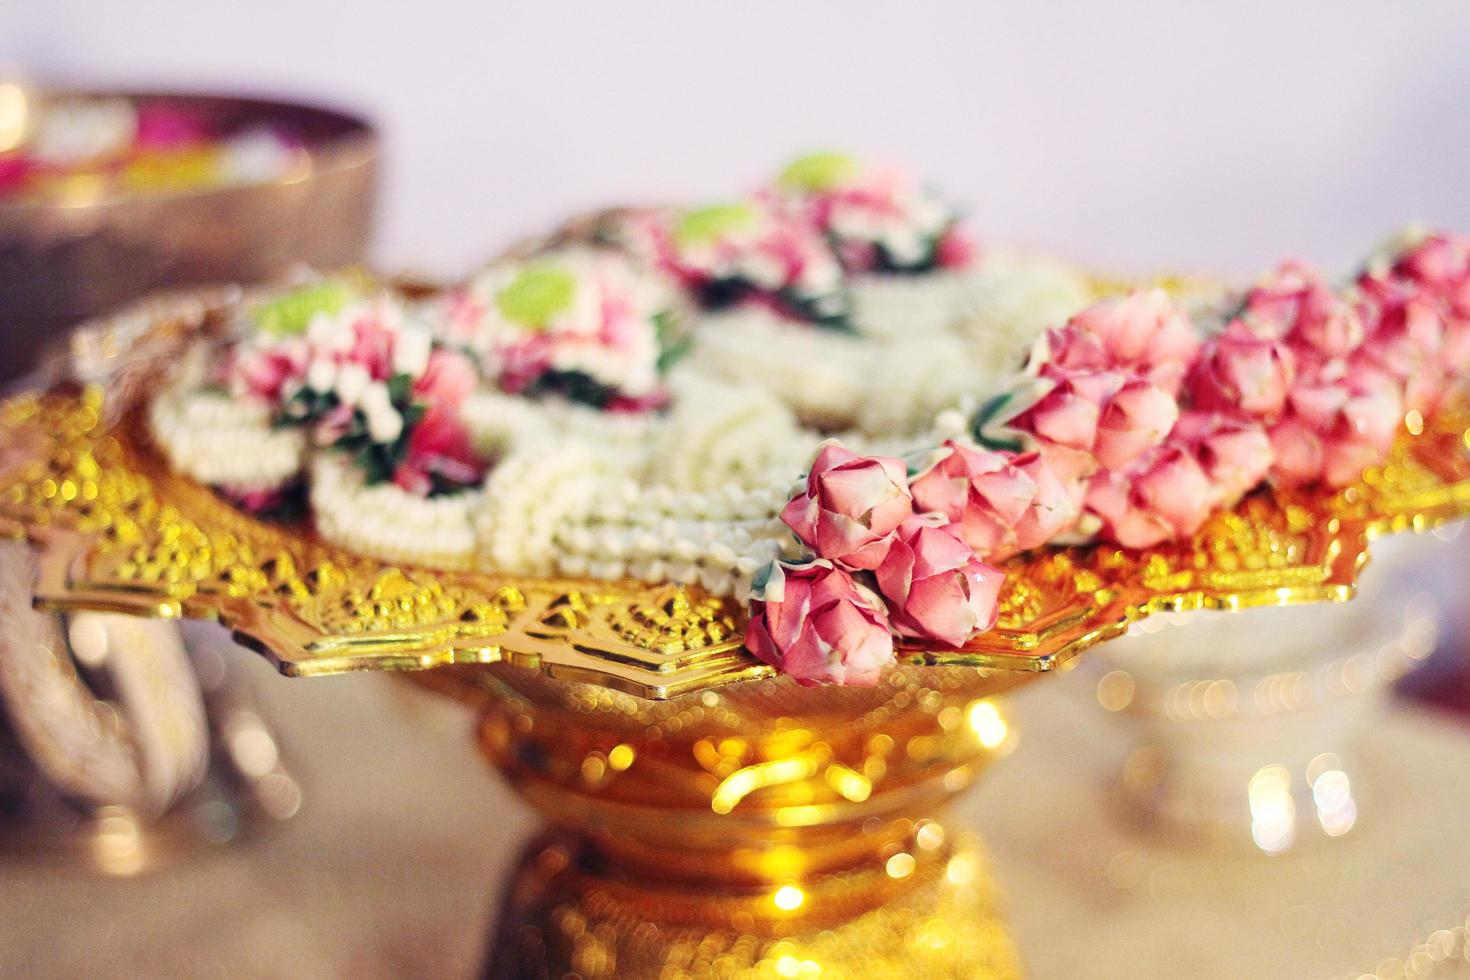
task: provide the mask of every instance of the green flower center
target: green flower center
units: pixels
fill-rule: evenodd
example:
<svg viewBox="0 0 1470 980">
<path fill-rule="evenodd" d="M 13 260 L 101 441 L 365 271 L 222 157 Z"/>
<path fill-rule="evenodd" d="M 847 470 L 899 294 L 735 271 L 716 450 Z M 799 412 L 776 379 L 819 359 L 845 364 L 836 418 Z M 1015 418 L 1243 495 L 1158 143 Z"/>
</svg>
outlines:
<svg viewBox="0 0 1470 980">
<path fill-rule="evenodd" d="M 676 241 L 683 246 L 709 243 L 731 232 L 753 226 L 757 220 L 757 212 L 749 204 L 719 204 L 684 212 L 680 217 L 674 231 Z"/>
<path fill-rule="evenodd" d="M 790 163 L 777 178 L 780 184 L 790 189 L 811 192 L 818 192 L 830 190 L 856 175 L 858 168 L 854 159 L 846 154 L 831 152 L 821 152 L 804 156 Z"/>
<path fill-rule="evenodd" d="M 342 310 L 352 298 L 352 291 L 344 282 L 326 281 L 302 287 L 276 299 L 257 306 L 253 312 L 254 322 L 261 331 L 276 337 L 294 336 L 304 333 L 313 318 L 318 314 L 334 315 Z"/>
<path fill-rule="evenodd" d="M 506 319 L 529 328 L 544 329 L 555 316 L 571 307 L 574 301 L 576 280 L 572 273 L 563 268 L 551 265 L 533 265 L 522 270 L 513 281 L 499 291 L 495 298 L 497 308 Z"/>
</svg>

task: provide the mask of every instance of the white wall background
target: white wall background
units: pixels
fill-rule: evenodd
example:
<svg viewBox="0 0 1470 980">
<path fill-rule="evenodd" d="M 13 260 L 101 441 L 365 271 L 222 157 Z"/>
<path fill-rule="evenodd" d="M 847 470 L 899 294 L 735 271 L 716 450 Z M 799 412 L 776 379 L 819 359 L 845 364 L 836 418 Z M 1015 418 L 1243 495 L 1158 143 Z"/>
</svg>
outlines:
<svg viewBox="0 0 1470 980">
<path fill-rule="evenodd" d="M 426 0 L 414 3 L 145 0 L 0 0 L 0 60 L 65 79 L 306 94 L 360 107 L 380 120 L 390 148 L 379 257 L 390 266 L 453 274 L 493 248 L 575 209 L 612 201 L 719 197 L 756 180 L 797 149 L 834 146 L 907 160 L 970 206 L 981 235 L 1047 245 L 1119 271 L 1195 265 L 1245 276 L 1290 253 L 1342 268 L 1401 222 L 1417 218 L 1470 231 L 1470 2 L 1428 2 L 1038 3 L 997 6 L 931 2 L 549 0 L 519 5 Z"/>
</svg>

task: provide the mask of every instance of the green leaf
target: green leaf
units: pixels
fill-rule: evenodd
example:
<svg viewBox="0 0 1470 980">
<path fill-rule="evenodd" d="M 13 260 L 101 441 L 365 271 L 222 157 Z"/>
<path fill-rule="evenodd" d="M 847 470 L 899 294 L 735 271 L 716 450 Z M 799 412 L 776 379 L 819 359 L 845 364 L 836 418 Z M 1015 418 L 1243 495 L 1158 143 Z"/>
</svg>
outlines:
<svg viewBox="0 0 1470 980">
<path fill-rule="evenodd" d="M 352 298 L 353 292 L 345 283 L 329 280 L 301 287 L 275 299 L 259 305 L 252 311 L 252 317 L 258 329 L 275 337 L 287 337 L 304 333 L 312 319 L 319 313 L 334 315 L 342 310 Z"/>
<path fill-rule="evenodd" d="M 682 246 L 696 245 L 711 242 L 728 233 L 753 226 L 758 218 L 756 210 L 747 203 L 713 205 L 684 212 L 679 218 L 674 230 L 674 236 L 677 243 Z"/>
<path fill-rule="evenodd" d="M 387 383 L 390 401 L 396 407 L 400 409 L 409 402 L 412 392 L 413 380 L 408 374 L 400 373 L 392 376 Z"/>
<path fill-rule="evenodd" d="M 857 162 L 847 154 L 829 151 L 809 154 L 793 161 L 785 167 L 777 179 L 781 185 L 794 190 L 810 192 L 820 192 L 830 190 L 855 176 L 858 170 Z"/>
<path fill-rule="evenodd" d="M 659 373 L 665 373 L 676 363 L 689 353 L 693 345 L 693 337 L 683 329 L 679 318 L 672 311 L 661 311 L 653 317 L 659 351 L 656 366 Z"/>
<path fill-rule="evenodd" d="M 511 321 L 532 329 L 544 329 L 552 318 L 571 307 L 574 301 L 577 282 L 572 273 L 558 266 L 544 263 L 525 267 L 512 282 L 500 290 L 494 300 L 501 314 Z"/>
</svg>

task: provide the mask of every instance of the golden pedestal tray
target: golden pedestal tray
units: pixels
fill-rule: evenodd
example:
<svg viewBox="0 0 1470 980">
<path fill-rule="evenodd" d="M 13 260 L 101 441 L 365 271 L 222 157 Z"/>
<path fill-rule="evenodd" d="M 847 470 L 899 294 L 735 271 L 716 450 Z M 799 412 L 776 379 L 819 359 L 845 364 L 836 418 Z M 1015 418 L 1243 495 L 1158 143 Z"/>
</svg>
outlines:
<svg viewBox="0 0 1470 980">
<path fill-rule="evenodd" d="M 901 971 L 929 976 L 1012 976 L 1018 969 L 976 844 L 934 819 L 1008 744 L 1008 728 L 993 699 L 1158 610 L 1348 600 L 1374 534 L 1429 526 L 1470 513 L 1469 411 L 1460 406 L 1403 432 L 1390 461 L 1337 495 L 1261 491 L 1211 520 L 1193 541 L 1140 553 L 1109 547 L 1045 550 L 1010 561 L 999 626 L 960 650 L 899 649 L 900 666 L 875 688 L 803 688 L 743 652 L 741 606 L 689 588 L 622 582 L 525 579 L 396 567 L 328 546 L 306 526 L 273 525 L 249 517 L 163 465 L 138 416 L 141 399 L 180 340 L 209 327 L 220 311 L 200 302 L 154 312 L 150 327 L 130 343 L 140 354 L 107 390 L 62 388 L 0 404 L 0 532 L 29 538 L 39 554 L 39 605 L 218 620 L 292 676 L 360 670 L 401 671 L 476 708 L 479 747 L 558 832 L 532 848 L 515 880 L 492 972 L 517 976 L 829 976 Z"/>
</svg>

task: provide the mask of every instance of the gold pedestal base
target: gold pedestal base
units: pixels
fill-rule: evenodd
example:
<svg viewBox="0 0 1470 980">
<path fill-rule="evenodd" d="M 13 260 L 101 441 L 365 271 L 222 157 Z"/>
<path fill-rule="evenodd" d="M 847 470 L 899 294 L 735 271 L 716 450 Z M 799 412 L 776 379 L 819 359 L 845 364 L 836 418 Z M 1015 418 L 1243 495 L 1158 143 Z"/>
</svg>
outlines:
<svg viewBox="0 0 1470 980">
<path fill-rule="evenodd" d="M 509 888 L 488 973 L 491 977 L 1015 977 L 1019 970 L 977 841 L 940 823 L 945 806 L 1015 742 L 995 697 L 1027 675 L 958 668 L 907 668 L 892 672 L 873 688 L 801 688 L 789 678 L 760 680 L 667 701 L 649 701 L 508 666 L 425 671 L 415 679 L 478 708 L 478 744 L 492 764 L 554 829 L 529 849 Z"/>
<path fill-rule="evenodd" d="M 974 836 L 962 834 L 948 841 L 938 823 L 922 825 L 910 860 L 833 874 L 780 889 L 709 889 L 624 877 L 600 860 L 597 852 L 567 835 L 549 834 L 529 846 L 502 902 L 501 919 L 485 975 L 492 980 L 525 980 L 573 975 L 585 978 L 740 978 L 959 977 L 983 980 L 1020 977 L 1018 957 L 1004 925 L 984 854 Z M 873 907 L 873 895 L 892 892 L 881 906 Z"/>
</svg>

